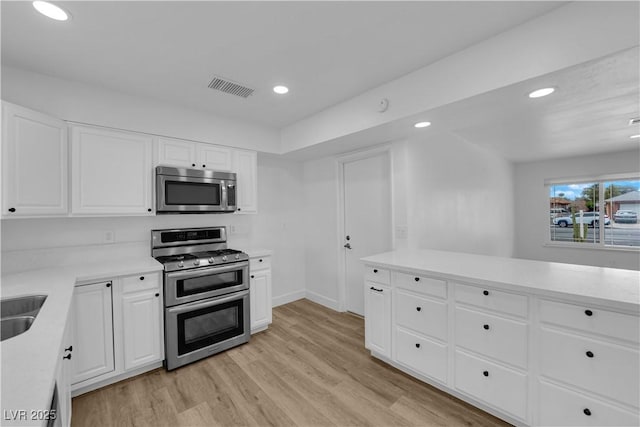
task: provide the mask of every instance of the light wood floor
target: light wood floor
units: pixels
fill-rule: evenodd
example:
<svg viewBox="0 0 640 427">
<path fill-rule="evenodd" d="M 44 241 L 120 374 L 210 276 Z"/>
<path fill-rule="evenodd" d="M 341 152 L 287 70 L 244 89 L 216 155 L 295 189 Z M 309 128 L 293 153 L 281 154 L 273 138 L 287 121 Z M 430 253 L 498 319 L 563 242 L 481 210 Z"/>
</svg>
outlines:
<svg viewBox="0 0 640 427">
<path fill-rule="evenodd" d="M 311 426 L 393 426 L 462 425 L 495 426 L 507 424 L 455 398 L 449 396 L 371 357 L 364 348 L 364 324 L 361 318 L 345 313 L 338 313 L 307 300 L 301 300 L 273 309 L 273 323 L 268 330 L 254 335 L 249 343 L 170 372 L 159 369 L 78 397 L 73 399 L 72 426 L 238 426 L 242 425 Z"/>
</svg>

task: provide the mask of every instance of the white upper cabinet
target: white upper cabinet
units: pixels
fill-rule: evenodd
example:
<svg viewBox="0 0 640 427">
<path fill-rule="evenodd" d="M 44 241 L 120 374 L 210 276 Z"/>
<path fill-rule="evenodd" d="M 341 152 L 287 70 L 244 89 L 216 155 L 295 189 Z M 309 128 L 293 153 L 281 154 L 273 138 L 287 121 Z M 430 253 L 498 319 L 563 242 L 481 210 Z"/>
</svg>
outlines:
<svg viewBox="0 0 640 427">
<path fill-rule="evenodd" d="M 195 143 L 189 141 L 185 141 L 160 137 L 158 140 L 158 164 L 189 168 L 196 167 L 196 148 Z"/>
<path fill-rule="evenodd" d="M 232 155 L 232 150 L 229 148 L 220 146 L 198 143 L 196 149 L 198 162 L 197 166 L 218 171 L 231 171 Z"/>
<path fill-rule="evenodd" d="M 231 167 L 232 149 L 227 147 L 176 139 L 160 137 L 158 140 L 158 165 L 167 165 L 179 167 L 209 169 L 219 171 L 230 171 Z"/>
<path fill-rule="evenodd" d="M 2 215 L 6 218 L 21 216 L 49 216 L 66 215 L 68 211 L 67 183 L 68 176 L 67 172 L 68 158 L 67 126 L 64 121 L 15 105 L 3 102 L 3 130 L 2 147 L 3 169 L 2 177 L 3 187 Z"/>
<path fill-rule="evenodd" d="M 152 215 L 152 153 L 153 137 L 148 135 L 84 126 L 73 126 L 71 130 L 72 140 L 71 152 L 72 174 L 72 215 Z"/>
<path fill-rule="evenodd" d="M 234 150 L 232 166 L 232 171 L 237 174 L 237 213 L 257 213 L 257 152 L 248 150 Z"/>
</svg>

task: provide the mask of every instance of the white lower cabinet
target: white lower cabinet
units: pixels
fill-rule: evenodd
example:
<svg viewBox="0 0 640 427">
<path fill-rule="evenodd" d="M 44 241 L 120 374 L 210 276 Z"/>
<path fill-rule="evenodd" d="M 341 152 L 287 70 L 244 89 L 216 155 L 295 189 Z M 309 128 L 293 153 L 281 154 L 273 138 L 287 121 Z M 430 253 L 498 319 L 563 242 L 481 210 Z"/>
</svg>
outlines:
<svg viewBox="0 0 640 427">
<path fill-rule="evenodd" d="M 494 288 L 485 282 L 474 284 L 472 278 L 466 278 L 467 283 L 457 283 L 456 271 L 450 271 L 451 279 L 440 269 L 431 278 L 427 272 L 416 273 L 398 265 L 397 272 L 387 264 L 381 265 L 365 265 L 365 346 L 376 356 L 400 369 L 517 425 L 567 426 L 593 426 L 640 425 L 640 319 L 637 312 L 576 304 L 566 300 L 552 300 L 533 291 L 513 292 L 509 287 Z"/>
<path fill-rule="evenodd" d="M 73 322 L 74 335 L 73 348 L 73 390 L 82 393 L 98 387 L 159 366 L 164 358 L 163 321 L 160 272 L 146 272 L 139 274 L 114 278 L 110 281 L 76 286 L 74 295 Z"/>
<path fill-rule="evenodd" d="M 541 380 L 538 385 L 539 413 L 538 424 L 542 426 L 640 426 L 638 411 L 621 408 L 608 403 L 600 398 L 591 397 L 579 392 Z"/>
<path fill-rule="evenodd" d="M 74 335 L 73 367 L 72 384 L 76 384 L 95 377 L 115 371 L 114 358 L 113 324 L 112 311 L 112 281 L 77 286 L 74 293 Z"/>
<path fill-rule="evenodd" d="M 495 314 L 490 314 L 456 306 L 455 311 L 455 329 L 456 345 L 520 368 L 526 369 L 528 361 L 528 325 L 524 322 L 505 318 Z"/>
<path fill-rule="evenodd" d="M 267 328 L 272 322 L 271 260 L 271 256 L 258 256 L 250 258 L 250 304 L 251 332 L 253 333 L 261 331 Z"/>
<path fill-rule="evenodd" d="M 448 354 L 448 346 L 428 339 L 416 334 L 398 327 L 396 328 L 395 341 L 396 360 L 402 364 L 422 375 L 425 375 L 446 384 L 447 378 Z"/>
<path fill-rule="evenodd" d="M 522 372 L 510 369 L 486 359 L 456 350 L 455 355 L 455 388 L 460 391 L 512 415 L 519 419 L 527 419 L 527 402 L 528 376 Z"/>
<path fill-rule="evenodd" d="M 65 329 L 61 346 L 60 356 L 57 367 L 55 384 L 58 401 L 58 409 L 54 426 L 69 426 L 71 423 L 72 407 L 71 402 L 71 384 L 72 368 L 73 346 L 73 315 L 70 313 L 66 323 Z"/>
<path fill-rule="evenodd" d="M 387 357 L 391 357 L 391 288 L 375 282 L 367 281 L 364 286 L 365 298 L 365 346 L 370 350 L 377 353 L 382 356 Z"/>
<path fill-rule="evenodd" d="M 160 292 L 159 288 L 135 293 L 125 294 L 122 299 L 123 324 L 127 326 L 123 329 L 124 347 L 124 366 L 125 370 L 133 369 L 155 361 L 162 360 L 162 341 L 163 336 L 162 325 L 162 314 L 159 302 Z"/>
</svg>

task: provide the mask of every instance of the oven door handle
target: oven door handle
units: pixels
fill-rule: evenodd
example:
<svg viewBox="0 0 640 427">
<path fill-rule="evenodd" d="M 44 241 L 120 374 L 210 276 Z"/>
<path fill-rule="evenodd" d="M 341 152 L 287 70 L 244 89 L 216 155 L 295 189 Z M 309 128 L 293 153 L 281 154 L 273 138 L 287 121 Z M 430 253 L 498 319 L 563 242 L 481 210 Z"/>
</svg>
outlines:
<svg viewBox="0 0 640 427">
<path fill-rule="evenodd" d="M 205 268 L 188 270 L 176 272 L 171 272 L 166 274 L 168 279 L 179 279 L 183 277 L 190 277 L 190 278 L 203 276 L 210 275 L 213 273 L 222 273 L 235 270 L 239 270 L 243 269 L 248 266 L 248 262 L 244 261 L 230 265 Z"/>
<path fill-rule="evenodd" d="M 178 314 L 192 311 L 213 306 L 232 301 L 241 299 L 249 295 L 249 290 L 244 291 L 236 292 L 232 294 L 219 297 L 182 304 L 173 307 L 167 308 L 167 311 L 173 314 Z"/>
</svg>

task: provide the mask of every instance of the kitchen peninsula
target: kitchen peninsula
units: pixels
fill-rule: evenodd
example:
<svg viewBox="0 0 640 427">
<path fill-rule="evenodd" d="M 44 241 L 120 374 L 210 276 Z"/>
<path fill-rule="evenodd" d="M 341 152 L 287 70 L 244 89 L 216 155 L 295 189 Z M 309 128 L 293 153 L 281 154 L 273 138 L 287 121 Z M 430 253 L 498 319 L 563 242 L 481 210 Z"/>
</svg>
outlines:
<svg viewBox="0 0 640 427">
<path fill-rule="evenodd" d="M 365 344 L 374 356 L 414 376 L 512 423 L 532 425 L 554 425 L 570 423 L 574 425 L 638 425 L 640 324 L 639 320 L 640 276 L 637 271 L 428 250 L 403 250 L 374 255 L 361 259 L 365 264 Z"/>
</svg>

